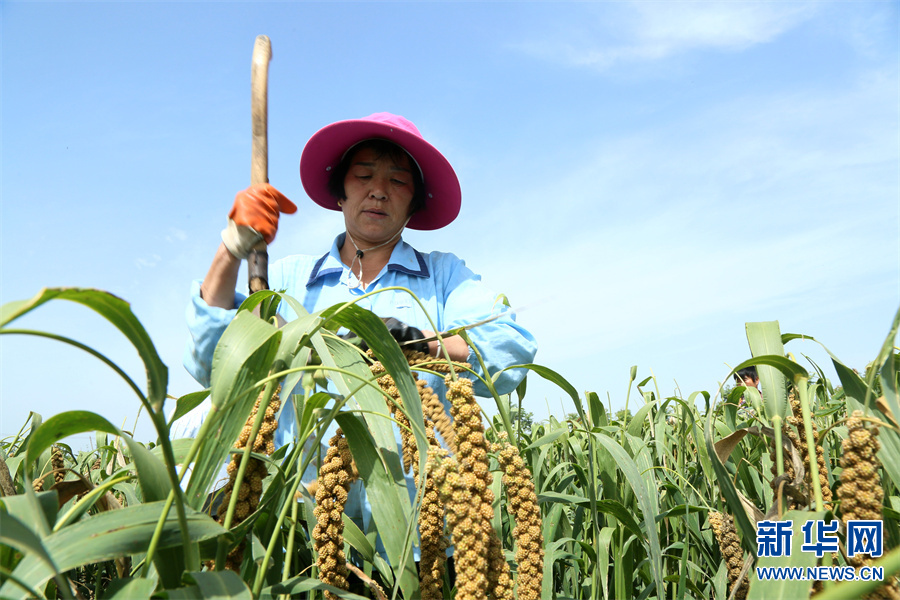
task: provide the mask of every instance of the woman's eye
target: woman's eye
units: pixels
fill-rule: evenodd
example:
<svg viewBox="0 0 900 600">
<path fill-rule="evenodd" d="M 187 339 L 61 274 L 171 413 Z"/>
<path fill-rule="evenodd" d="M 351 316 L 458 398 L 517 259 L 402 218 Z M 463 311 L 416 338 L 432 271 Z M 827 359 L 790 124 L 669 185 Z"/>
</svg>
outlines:
<svg viewBox="0 0 900 600">
<path fill-rule="evenodd" d="M 392 179 L 392 182 L 396 185 L 401 186 L 406 185 L 406 182 L 401 180 L 396 179 Z"/>
</svg>

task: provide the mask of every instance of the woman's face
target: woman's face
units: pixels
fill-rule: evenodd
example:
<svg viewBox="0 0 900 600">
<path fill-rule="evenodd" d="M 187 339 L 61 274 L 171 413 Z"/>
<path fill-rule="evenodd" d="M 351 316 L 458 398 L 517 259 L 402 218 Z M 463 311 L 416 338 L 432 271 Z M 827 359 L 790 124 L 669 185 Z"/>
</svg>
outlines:
<svg viewBox="0 0 900 600">
<path fill-rule="evenodd" d="M 362 248 L 384 242 L 394 236 L 406 222 L 414 192 L 414 182 L 408 157 L 404 155 L 397 164 L 387 153 L 379 157 L 374 149 L 363 147 L 355 152 L 344 180 L 344 192 L 346 197 L 341 204 L 347 230 Z"/>
</svg>

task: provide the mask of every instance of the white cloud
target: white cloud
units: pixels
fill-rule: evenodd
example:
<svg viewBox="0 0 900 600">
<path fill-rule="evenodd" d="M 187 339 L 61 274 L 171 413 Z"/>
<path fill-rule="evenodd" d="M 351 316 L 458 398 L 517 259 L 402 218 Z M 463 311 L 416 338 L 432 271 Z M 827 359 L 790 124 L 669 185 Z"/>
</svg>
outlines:
<svg viewBox="0 0 900 600">
<path fill-rule="evenodd" d="M 170 227 L 165 237 L 166 242 L 171 243 L 182 242 L 187 240 L 188 236 L 187 232 L 183 230 L 174 227 Z"/>
<path fill-rule="evenodd" d="M 153 254 L 143 257 L 139 257 L 135 259 L 134 263 L 139 269 L 150 268 L 155 268 L 158 264 L 162 258 L 159 254 Z"/>
<path fill-rule="evenodd" d="M 592 356 L 623 361 L 626 349 L 641 348 L 637 362 L 659 358 L 664 348 L 686 340 L 712 357 L 712 370 L 743 352 L 741 333 L 744 321 L 782 319 L 787 323 L 822 324 L 877 317 L 875 308 L 888 304 L 899 280 L 896 247 L 898 236 L 896 78 L 872 71 L 857 78 L 855 86 L 828 93 L 819 90 L 739 97 L 617 136 L 603 135 L 581 144 L 580 158 L 563 176 L 524 178 L 520 186 L 502 189 L 515 202 L 491 203 L 486 200 L 501 196 L 489 190 L 474 203 L 492 208 L 471 224 L 465 255 L 491 285 L 498 285 L 521 310 L 520 319 L 540 340 L 539 362 L 563 370 Z M 514 172 L 523 157 L 515 155 L 496 170 Z M 670 369 L 681 359 L 674 350 L 665 358 Z M 680 373 L 691 373 L 705 365 L 681 365 Z M 737 351 L 722 347 L 729 338 Z M 800 331 L 819 336 L 823 329 Z"/>
<path fill-rule="evenodd" d="M 648 54 L 650 58 L 662 57 L 688 48 L 705 47 L 739 49 L 770 41 L 808 18 L 813 12 L 815 4 L 807 3 L 639 3 L 634 6 L 641 17 L 639 27 L 635 32 L 641 44 L 652 50 Z"/>
<path fill-rule="evenodd" d="M 845 18 L 849 40 L 856 52 L 868 58 L 876 59 L 884 56 L 884 40 L 891 40 L 887 46 L 892 55 L 896 56 L 896 47 L 895 43 L 898 20 L 897 7 L 896 3 L 887 2 L 875 4 L 867 11 L 863 12 L 850 10 Z M 853 8 L 853 4 L 847 3 L 848 7 Z"/>
<path fill-rule="evenodd" d="M 512 46 L 532 55 L 576 66 L 590 67 L 603 70 L 620 63 L 660 60 L 689 50 L 707 48 L 723 50 L 738 50 L 771 41 L 811 17 L 816 12 L 816 2 L 773 3 L 717 2 L 686 3 L 680 2 L 634 2 L 626 5 L 622 11 L 601 11 L 589 32 L 568 30 L 565 37 L 517 43 Z"/>
</svg>

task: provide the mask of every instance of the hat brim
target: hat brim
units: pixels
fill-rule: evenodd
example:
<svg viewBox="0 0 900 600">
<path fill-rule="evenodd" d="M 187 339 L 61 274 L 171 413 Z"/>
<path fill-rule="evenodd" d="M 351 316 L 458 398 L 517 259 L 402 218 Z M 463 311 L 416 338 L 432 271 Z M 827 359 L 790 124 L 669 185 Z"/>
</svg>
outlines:
<svg viewBox="0 0 900 600">
<path fill-rule="evenodd" d="M 313 201 L 325 208 L 338 211 L 337 199 L 330 193 L 328 184 L 331 173 L 337 166 L 347 149 L 364 140 L 378 138 L 396 143 L 409 153 L 418 164 L 422 172 L 425 184 L 425 206 L 412 215 L 407 227 L 419 230 L 434 230 L 446 226 L 458 216 L 461 204 L 461 191 L 458 179 L 451 165 L 439 151 L 423 139 L 412 133 L 385 123 L 357 119 L 337 122 L 324 127 L 314 134 L 303 149 L 300 162 L 301 181 L 306 192 Z"/>
</svg>

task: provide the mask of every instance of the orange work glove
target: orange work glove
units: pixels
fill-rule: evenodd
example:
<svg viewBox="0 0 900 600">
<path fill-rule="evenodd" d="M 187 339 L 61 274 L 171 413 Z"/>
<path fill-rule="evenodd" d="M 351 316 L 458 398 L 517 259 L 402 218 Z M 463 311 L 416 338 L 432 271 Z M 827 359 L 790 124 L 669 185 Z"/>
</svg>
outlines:
<svg viewBox="0 0 900 600">
<path fill-rule="evenodd" d="M 280 213 L 292 214 L 296 212 L 296 205 L 270 184 L 254 184 L 236 195 L 234 204 L 229 213 L 228 226 L 222 233 L 222 239 L 229 251 L 237 258 L 244 259 L 248 256 L 250 251 L 259 241 L 264 240 L 268 244 L 274 240 Z"/>
</svg>

